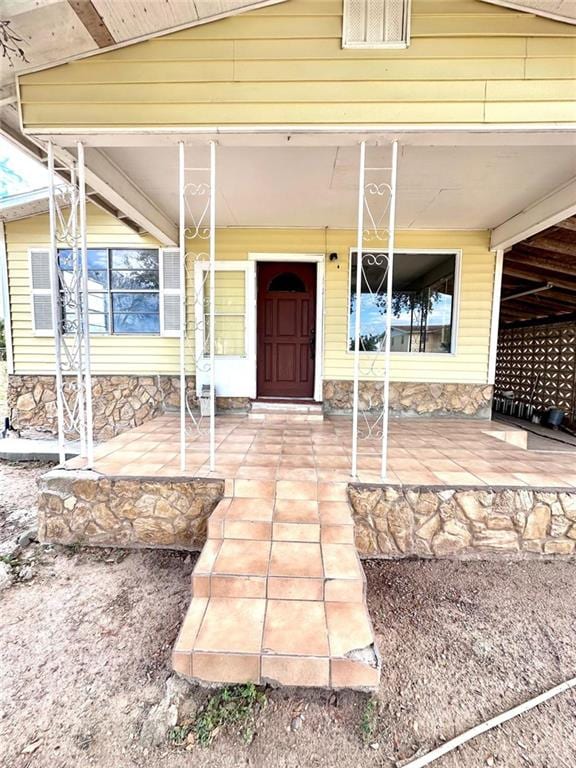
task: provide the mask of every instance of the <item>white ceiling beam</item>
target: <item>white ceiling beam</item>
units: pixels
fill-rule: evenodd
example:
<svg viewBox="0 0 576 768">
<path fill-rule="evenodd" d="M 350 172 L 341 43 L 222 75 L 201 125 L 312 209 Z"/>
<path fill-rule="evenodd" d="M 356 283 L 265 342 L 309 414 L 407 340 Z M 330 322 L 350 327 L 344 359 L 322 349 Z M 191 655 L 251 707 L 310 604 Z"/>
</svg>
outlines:
<svg viewBox="0 0 576 768">
<path fill-rule="evenodd" d="M 86 148 L 86 181 L 88 185 L 111 205 L 129 218 L 158 240 L 164 245 L 176 245 L 178 241 L 178 229 L 175 223 L 141 191 L 139 187 L 124 173 L 102 152 L 93 148 Z"/>
<path fill-rule="evenodd" d="M 524 209 L 491 231 L 491 249 L 496 250 L 509 248 L 515 244 L 576 214 L 576 177 L 568 183 L 537 202 Z"/>
</svg>

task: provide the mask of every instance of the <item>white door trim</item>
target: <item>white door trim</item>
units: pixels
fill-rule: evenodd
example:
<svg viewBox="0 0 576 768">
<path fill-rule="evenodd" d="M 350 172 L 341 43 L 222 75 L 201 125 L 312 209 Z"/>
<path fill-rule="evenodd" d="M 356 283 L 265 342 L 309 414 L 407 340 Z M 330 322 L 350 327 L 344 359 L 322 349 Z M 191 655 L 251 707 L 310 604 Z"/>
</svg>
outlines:
<svg viewBox="0 0 576 768">
<path fill-rule="evenodd" d="M 267 253 L 249 252 L 248 260 L 254 262 L 291 262 L 296 263 L 300 262 L 317 263 L 316 308 L 316 347 L 314 377 L 314 400 L 322 403 L 323 379 L 324 338 L 324 304 L 325 282 L 325 253 Z M 253 348 L 257 350 L 257 324 L 256 320 L 257 314 L 257 270 L 254 269 L 254 302 L 247 315 L 247 323 L 252 328 L 253 342 Z M 257 396 L 257 383 L 256 358 L 255 356 L 253 375 L 253 398 Z"/>
</svg>

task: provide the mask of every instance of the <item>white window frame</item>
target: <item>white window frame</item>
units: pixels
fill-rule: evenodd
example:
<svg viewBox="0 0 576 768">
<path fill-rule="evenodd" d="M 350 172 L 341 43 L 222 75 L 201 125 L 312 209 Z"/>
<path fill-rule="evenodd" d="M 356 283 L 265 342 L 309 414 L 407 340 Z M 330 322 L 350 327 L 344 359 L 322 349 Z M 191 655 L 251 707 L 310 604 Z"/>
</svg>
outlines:
<svg viewBox="0 0 576 768">
<path fill-rule="evenodd" d="M 455 257 L 454 281 L 454 290 L 452 310 L 451 345 L 451 352 L 390 351 L 391 357 L 407 358 L 415 356 L 419 358 L 436 358 L 445 359 L 456 356 L 458 349 L 461 288 L 462 249 L 454 248 L 441 249 L 431 248 L 394 248 L 394 256 L 426 254 L 451 255 Z M 348 266 L 347 311 L 346 337 L 345 341 L 347 354 L 354 355 L 354 351 L 349 349 L 349 341 L 351 337 L 350 316 L 350 309 L 352 256 L 358 250 L 353 246 L 349 249 Z M 373 253 L 379 249 L 364 248 L 363 254 Z M 374 355 L 378 353 L 359 350 L 362 356 Z"/>
<path fill-rule="evenodd" d="M 403 39 L 396 41 L 354 41 L 349 39 L 350 0 L 343 0 L 343 12 L 342 45 L 342 49 L 372 49 L 377 50 L 381 49 L 398 50 L 402 50 L 408 48 L 410 44 L 411 30 L 411 6 L 412 0 L 404 0 L 405 4 L 405 24 L 403 32 Z M 380 2 L 384 3 L 388 0 L 379 0 Z"/>
<path fill-rule="evenodd" d="M 248 260 L 224 260 L 214 262 L 215 271 L 243 271 L 245 275 L 245 351 L 244 355 L 215 355 L 215 390 L 218 397 L 254 397 L 253 391 L 252 372 L 256 364 L 256 349 L 252 332 L 252 328 L 255 323 L 254 309 L 256 299 L 254 294 L 255 276 L 255 264 Z M 209 355 L 204 355 L 204 298 L 197 295 L 198 287 L 203 284 L 203 272 L 210 272 L 210 260 L 197 261 L 194 266 L 194 281 L 195 357 L 197 361 L 209 359 Z M 203 384 L 209 384 L 210 372 L 196 368 L 196 388 L 199 396 Z"/>
<path fill-rule="evenodd" d="M 116 243 L 101 245 L 90 243 L 87 250 L 104 249 L 108 251 L 115 250 L 139 250 L 148 249 L 157 251 L 159 255 L 159 286 L 158 291 L 141 291 L 135 290 L 131 292 L 147 292 L 159 294 L 159 301 L 160 329 L 158 333 L 136 333 L 132 334 L 107 332 L 97 332 L 91 331 L 90 336 L 96 336 L 102 338 L 130 338 L 141 339 L 166 337 L 164 338 L 179 337 L 180 331 L 163 333 L 163 251 L 179 251 L 173 247 L 161 248 L 157 245 L 148 244 Z M 28 249 L 28 272 L 30 280 L 30 303 L 33 332 L 35 336 L 54 336 L 53 329 L 49 331 L 36 331 L 33 298 L 33 293 L 47 293 L 51 295 L 51 289 L 47 291 L 39 289 L 33 291 L 32 284 L 31 254 L 35 252 L 50 252 L 50 245 L 44 247 L 36 246 Z M 106 289 L 105 293 L 111 297 L 113 291 Z M 59 246 L 58 250 L 68 250 L 63 246 Z M 110 305 L 110 321 L 113 309 Z"/>
</svg>

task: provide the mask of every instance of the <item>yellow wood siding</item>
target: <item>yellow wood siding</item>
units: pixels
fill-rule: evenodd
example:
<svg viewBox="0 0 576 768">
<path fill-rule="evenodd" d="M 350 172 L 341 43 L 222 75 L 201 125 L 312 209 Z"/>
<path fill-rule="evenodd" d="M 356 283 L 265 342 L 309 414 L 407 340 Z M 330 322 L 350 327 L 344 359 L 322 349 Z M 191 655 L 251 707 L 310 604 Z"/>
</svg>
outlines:
<svg viewBox="0 0 576 768">
<path fill-rule="evenodd" d="M 413 0 L 411 46 L 406 50 L 345 50 L 341 49 L 342 0 L 289 0 L 283 3 L 20 77 L 24 128 L 92 127 L 97 128 L 285 124 L 335 124 L 563 122 L 576 120 L 576 27 L 472 0 Z"/>
<path fill-rule="evenodd" d="M 399 231 L 397 235 L 397 249 L 462 249 L 461 282 L 456 353 L 451 355 L 393 354 L 391 374 L 394 381 L 412 381 L 485 383 L 487 378 L 495 256 L 488 249 L 489 236 L 487 232 Z M 325 310 L 324 377 L 331 379 L 352 379 L 352 354 L 347 351 L 348 297 L 348 256 L 350 248 L 355 246 L 356 233 L 351 230 L 330 230 L 302 229 L 227 228 L 217 230 L 217 260 L 248 260 L 248 253 L 339 253 L 338 261 L 326 263 Z M 53 338 L 34 336 L 32 328 L 28 248 L 48 246 L 48 221 L 46 215 L 28 219 L 6 224 L 6 230 L 15 366 L 15 373 L 51 371 L 53 364 Z M 178 339 L 155 336 L 93 336 L 92 354 L 95 373 L 178 373 Z M 138 236 L 111 217 L 91 207 L 89 211 L 89 246 L 158 245 L 151 238 Z M 242 304 L 238 273 L 219 273 L 217 281 L 219 312 L 240 311 Z M 190 269 L 187 294 L 189 330 L 193 334 L 195 290 Z M 189 372 L 194 371 L 194 352 L 191 344 L 187 356 Z M 218 324 L 223 330 L 226 322 Z"/>
</svg>

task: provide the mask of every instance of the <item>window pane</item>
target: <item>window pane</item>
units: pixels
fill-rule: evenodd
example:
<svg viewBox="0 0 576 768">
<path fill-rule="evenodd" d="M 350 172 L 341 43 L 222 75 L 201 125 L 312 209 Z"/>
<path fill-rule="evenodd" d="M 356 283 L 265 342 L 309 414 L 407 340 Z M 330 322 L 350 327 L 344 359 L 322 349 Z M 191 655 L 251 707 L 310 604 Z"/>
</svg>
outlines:
<svg viewBox="0 0 576 768">
<path fill-rule="evenodd" d="M 221 313 L 234 314 L 232 313 L 244 314 L 245 310 L 245 272 L 240 270 L 236 271 L 220 270 L 215 271 L 215 310 L 217 314 Z M 210 276 L 209 272 L 205 272 L 204 279 L 204 305 L 205 311 L 207 314 L 209 310 L 210 290 Z"/>
<path fill-rule="evenodd" d="M 139 270 L 113 270 L 111 273 L 111 285 L 112 289 L 134 290 L 158 290 L 159 286 L 159 277 L 158 272 L 145 271 Z"/>
<path fill-rule="evenodd" d="M 89 296 L 89 324 L 91 333 L 105 333 L 109 332 L 108 314 L 108 298 L 107 294 L 101 294 L 91 293 Z M 64 324 L 64 333 L 72 333 L 76 331 L 76 313 L 74 309 L 68 306 L 63 306 L 64 315 L 65 319 Z"/>
<path fill-rule="evenodd" d="M 106 249 L 88 249 L 87 253 L 89 270 L 108 270 L 108 258 Z M 66 270 L 72 270 L 72 249 L 59 249 L 58 253 L 59 257 L 59 264 L 61 269 Z"/>
<path fill-rule="evenodd" d="M 150 312 L 159 312 L 159 295 L 151 293 L 112 293 L 113 312 L 131 312 L 135 313 Z"/>
<path fill-rule="evenodd" d="M 394 257 L 394 271 L 393 278 L 391 352 L 451 352 L 451 347 L 455 262 L 455 255 L 427 253 L 415 254 L 397 253 Z M 383 348 L 385 341 L 386 309 L 386 263 L 384 259 L 372 258 L 365 252 L 362 285 L 360 347 L 362 351 L 377 351 Z M 354 350 L 354 339 L 356 296 L 356 255 L 352 254 L 349 321 L 349 349 Z"/>
<path fill-rule="evenodd" d="M 88 270 L 88 290 L 90 291 L 106 289 L 107 287 L 107 271 L 101 270 Z"/>
<path fill-rule="evenodd" d="M 160 332 L 159 314 L 141 313 L 133 313 L 129 314 L 123 313 L 114 313 L 113 317 L 114 333 L 121 334 L 155 334 Z"/>
<path fill-rule="evenodd" d="M 215 354 L 220 355 L 241 356 L 245 356 L 245 321 L 243 316 L 216 315 L 215 320 L 216 327 L 215 346 Z M 209 356 L 209 340 L 210 316 L 205 314 L 204 354 Z"/>
<path fill-rule="evenodd" d="M 136 250 L 128 249 L 113 249 L 111 252 L 111 265 L 112 269 L 131 270 L 158 271 L 159 265 L 159 252 L 154 249 L 140 249 Z"/>
</svg>

